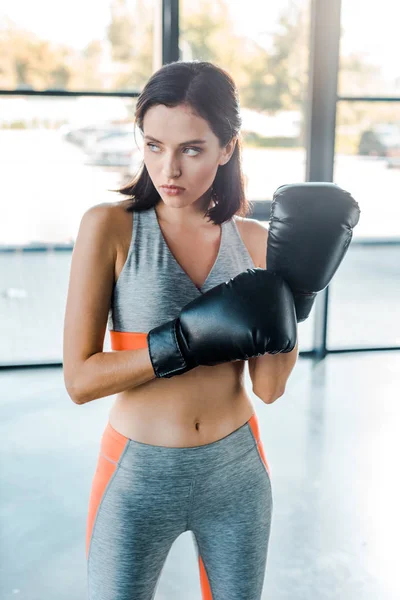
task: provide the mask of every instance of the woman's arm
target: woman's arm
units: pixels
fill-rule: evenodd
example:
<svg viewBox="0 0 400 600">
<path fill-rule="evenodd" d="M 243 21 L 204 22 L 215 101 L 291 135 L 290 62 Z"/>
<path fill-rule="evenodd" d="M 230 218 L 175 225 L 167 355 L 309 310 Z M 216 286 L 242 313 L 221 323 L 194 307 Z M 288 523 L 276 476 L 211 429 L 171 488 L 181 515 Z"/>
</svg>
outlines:
<svg viewBox="0 0 400 600">
<path fill-rule="evenodd" d="M 103 352 L 103 346 L 114 281 L 115 266 L 118 231 L 118 223 L 114 217 L 115 206 L 108 204 L 102 204 L 90 208 L 83 215 L 72 255 L 69 284 L 64 323 L 63 352 L 63 370 L 65 387 L 71 399 L 78 405 L 119 392 L 155 379 L 155 375 L 147 348 L 120 352 Z"/>
<path fill-rule="evenodd" d="M 249 371 L 250 377 L 252 381 L 253 392 L 265 403 L 270 404 L 283 395 L 287 381 L 293 369 L 298 357 L 298 342 L 295 347 L 290 353 L 268 354 L 248 359 Z M 255 265 L 260 268 L 266 269 L 268 234 L 268 228 L 257 220 L 253 219 L 244 219 L 243 224 L 246 243 L 256 258 Z"/>
<path fill-rule="evenodd" d="M 267 354 L 257 357 L 248 359 L 249 372 L 252 383 L 253 392 L 264 402 L 268 404 L 272 403 L 284 394 L 287 381 L 293 369 L 298 357 L 298 341 L 295 347 L 291 352 L 275 354 Z"/>
</svg>

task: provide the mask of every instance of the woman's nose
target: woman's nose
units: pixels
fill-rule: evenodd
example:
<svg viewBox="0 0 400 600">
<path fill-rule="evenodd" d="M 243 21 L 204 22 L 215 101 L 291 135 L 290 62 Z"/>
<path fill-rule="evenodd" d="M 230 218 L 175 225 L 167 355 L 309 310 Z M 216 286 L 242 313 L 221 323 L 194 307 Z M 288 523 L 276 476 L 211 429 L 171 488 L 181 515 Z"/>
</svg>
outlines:
<svg viewBox="0 0 400 600">
<path fill-rule="evenodd" d="M 163 170 L 165 177 L 169 178 L 173 178 L 179 176 L 181 173 L 181 169 L 179 163 L 176 162 L 178 161 L 167 160 L 164 164 Z"/>
</svg>

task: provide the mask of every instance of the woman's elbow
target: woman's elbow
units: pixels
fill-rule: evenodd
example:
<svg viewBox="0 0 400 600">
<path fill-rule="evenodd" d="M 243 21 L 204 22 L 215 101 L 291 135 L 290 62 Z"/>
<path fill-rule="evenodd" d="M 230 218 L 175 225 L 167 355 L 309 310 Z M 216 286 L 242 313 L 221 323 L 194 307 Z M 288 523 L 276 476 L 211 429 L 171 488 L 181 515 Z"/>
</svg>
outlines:
<svg viewBox="0 0 400 600">
<path fill-rule="evenodd" d="M 274 390 L 258 390 L 253 387 L 253 393 L 258 397 L 266 404 L 271 404 L 281 397 L 285 392 L 285 387 L 281 387 Z"/>
<path fill-rule="evenodd" d="M 68 395 L 73 402 L 78 405 L 85 403 L 82 393 L 81 389 L 76 385 L 76 380 L 74 379 L 72 380 L 67 377 L 64 369 L 64 385 Z"/>
<path fill-rule="evenodd" d="M 82 397 L 82 396 L 77 389 L 72 386 L 69 386 L 65 385 L 66 390 L 68 395 L 73 402 L 78 405 L 80 405 L 85 403 Z"/>
</svg>

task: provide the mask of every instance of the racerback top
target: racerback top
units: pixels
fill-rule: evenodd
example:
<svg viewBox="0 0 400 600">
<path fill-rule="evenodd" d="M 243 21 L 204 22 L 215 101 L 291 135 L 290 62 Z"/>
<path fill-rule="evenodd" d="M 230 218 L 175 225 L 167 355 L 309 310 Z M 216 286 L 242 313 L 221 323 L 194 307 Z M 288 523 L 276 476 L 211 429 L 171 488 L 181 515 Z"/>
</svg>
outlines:
<svg viewBox="0 0 400 600">
<path fill-rule="evenodd" d="M 132 235 L 128 255 L 121 272 L 113 288 L 111 303 L 108 317 L 111 345 L 112 350 L 127 350 L 147 347 L 147 334 L 151 329 L 177 317 L 184 306 L 207 291 L 246 270 L 256 267 L 240 235 L 234 218 L 221 224 L 221 232 L 220 245 L 217 257 L 202 287 L 198 288 L 175 259 L 166 242 L 159 224 L 157 214 L 154 207 L 147 210 L 133 213 Z"/>
</svg>

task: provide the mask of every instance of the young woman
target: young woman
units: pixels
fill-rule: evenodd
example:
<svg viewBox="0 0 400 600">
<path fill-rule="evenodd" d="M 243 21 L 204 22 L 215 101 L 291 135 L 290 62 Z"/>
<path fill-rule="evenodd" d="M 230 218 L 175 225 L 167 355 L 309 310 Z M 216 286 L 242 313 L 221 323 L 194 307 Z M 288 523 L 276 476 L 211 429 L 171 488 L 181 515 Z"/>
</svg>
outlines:
<svg viewBox="0 0 400 600">
<path fill-rule="evenodd" d="M 273 501 L 268 467 L 252 402 L 244 387 L 244 365 L 247 358 L 254 391 L 266 404 L 281 396 L 298 354 L 295 339 L 288 354 L 277 354 L 283 349 L 238 351 L 239 309 L 245 319 L 262 320 L 245 282 L 243 295 L 227 286 L 222 299 L 215 295 L 212 316 L 204 306 L 222 283 L 257 267 L 266 270 L 267 230 L 255 220 L 243 218 L 249 207 L 245 198 L 241 162 L 239 98 L 235 84 L 227 72 L 207 61 L 169 63 L 152 75 L 138 99 L 135 117 L 144 141 L 144 162 L 132 183 L 119 190 L 128 200 L 91 207 L 83 216 L 73 252 L 64 328 L 64 379 L 69 396 L 77 404 L 116 394 L 102 440 L 90 498 L 86 542 L 89 600 L 152 600 L 172 542 L 190 529 L 197 551 L 203 599 L 258 600 L 261 596 L 266 565 Z M 186 308 L 185 330 L 192 328 L 192 340 L 207 338 L 206 348 L 191 358 L 177 319 Z M 103 340 L 108 322 L 113 352 L 103 352 Z M 224 343 L 233 348 L 230 358 L 220 358 Z M 246 338 L 266 339 L 268 334 L 254 335 L 254 327 Z M 193 314 L 202 311 L 200 319 L 193 326 Z"/>
</svg>

